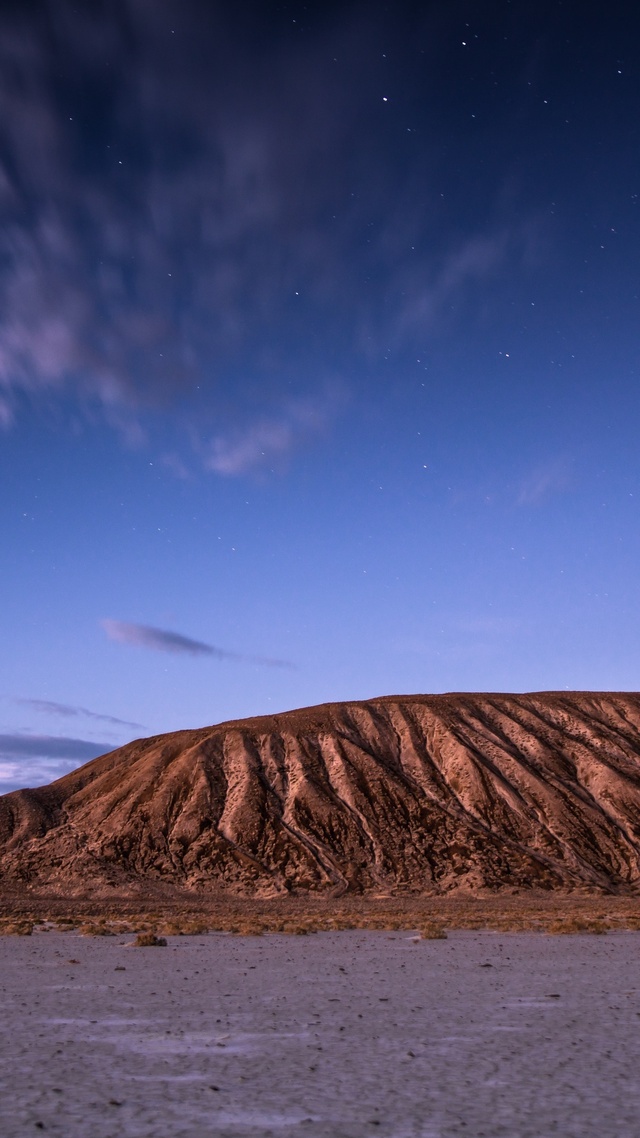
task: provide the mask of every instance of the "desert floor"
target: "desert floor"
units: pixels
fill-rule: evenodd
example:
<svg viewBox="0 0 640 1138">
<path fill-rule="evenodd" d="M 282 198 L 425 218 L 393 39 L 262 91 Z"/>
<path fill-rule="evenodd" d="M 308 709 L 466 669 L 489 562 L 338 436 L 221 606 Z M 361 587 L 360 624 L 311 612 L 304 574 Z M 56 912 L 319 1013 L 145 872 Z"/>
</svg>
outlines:
<svg viewBox="0 0 640 1138">
<path fill-rule="evenodd" d="M 168 947 L 134 948 L 131 935 L 94 938 L 64 931 L 0 937 L 0 1132 L 12 1138 L 44 1132 L 69 1138 L 295 1135 L 354 1138 L 378 1134 L 396 1138 L 446 1138 L 450 1136 L 524 1138 L 636 1138 L 640 1130 L 640 932 L 614 931 L 602 936 L 454 931 L 442 940 L 418 940 L 408 932 L 353 930 L 301 936 L 271 935 L 240 937 L 222 933 L 168 939 Z"/>
</svg>

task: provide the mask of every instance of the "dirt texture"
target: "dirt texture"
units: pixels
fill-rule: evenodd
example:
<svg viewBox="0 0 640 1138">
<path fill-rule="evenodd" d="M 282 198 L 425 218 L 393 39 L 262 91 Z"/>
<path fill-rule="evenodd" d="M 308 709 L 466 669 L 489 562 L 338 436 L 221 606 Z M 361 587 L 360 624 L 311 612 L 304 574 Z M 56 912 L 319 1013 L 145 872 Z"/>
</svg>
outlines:
<svg viewBox="0 0 640 1138">
<path fill-rule="evenodd" d="M 104 896 L 180 890 L 223 897 L 275 897 L 293 894 L 436 895 L 515 889 L 637 892 L 640 885 L 640 693 L 483 694 L 391 697 L 322 706 L 134 741 L 39 789 L 18 791 L 0 797 L 0 891 Z"/>
<path fill-rule="evenodd" d="M 409 935 L 355 931 L 293 937 L 277 935 L 243 938 L 222 935 L 170 937 L 167 947 L 134 947 L 132 935 L 96 939 L 55 931 L 0 938 L 0 1133 L 10 1138 L 154 1138 L 414 1138 L 638 1138 L 640 1111 L 640 934 L 617 932 L 601 936 L 554 936 L 460 932 L 438 941 Z"/>
</svg>

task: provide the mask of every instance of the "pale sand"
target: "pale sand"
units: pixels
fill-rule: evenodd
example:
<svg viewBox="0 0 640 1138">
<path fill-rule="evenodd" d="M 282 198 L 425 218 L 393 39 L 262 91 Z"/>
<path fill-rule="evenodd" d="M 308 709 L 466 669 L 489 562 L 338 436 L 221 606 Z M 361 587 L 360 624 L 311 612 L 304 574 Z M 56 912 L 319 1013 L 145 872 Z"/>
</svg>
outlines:
<svg viewBox="0 0 640 1138">
<path fill-rule="evenodd" d="M 640 933 L 564 936 L 459 932 L 444 940 L 412 943 L 409 934 L 359 931 L 296 936 L 170 938 L 168 948 L 128 949 L 129 937 L 90 939 L 51 931 L 29 937 L 0 937 L 1 993 L 0 1132 L 8 1138 L 45 1133 L 71 1138 L 294 1135 L 354 1138 L 377 1134 L 395 1138 L 448 1138 L 452 1136 L 522 1138 L 637 1138 L 640 1133 Z"/>
</svg>

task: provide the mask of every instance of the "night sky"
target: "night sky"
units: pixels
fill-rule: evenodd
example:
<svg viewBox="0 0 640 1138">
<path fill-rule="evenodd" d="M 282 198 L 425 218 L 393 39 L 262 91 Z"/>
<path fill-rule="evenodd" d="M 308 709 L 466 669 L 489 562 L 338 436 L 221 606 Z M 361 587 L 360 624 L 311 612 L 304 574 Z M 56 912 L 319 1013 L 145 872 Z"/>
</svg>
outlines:
<svg viewBox="0 0 640 1138">
<path fill-rule="evenodd" d="M 332 700 L 448 690 L 637 689 L 640 685 L 639 528 L 640 15 L 633 5 L 558 2 L 219 3 L 196 0 L 92 0 L 91 4 L 19 1 L 0 5 L 0 577 L 4 605 L 0 649 L 0 790 L 42 783 L 134 737 Z"/>
</svg>

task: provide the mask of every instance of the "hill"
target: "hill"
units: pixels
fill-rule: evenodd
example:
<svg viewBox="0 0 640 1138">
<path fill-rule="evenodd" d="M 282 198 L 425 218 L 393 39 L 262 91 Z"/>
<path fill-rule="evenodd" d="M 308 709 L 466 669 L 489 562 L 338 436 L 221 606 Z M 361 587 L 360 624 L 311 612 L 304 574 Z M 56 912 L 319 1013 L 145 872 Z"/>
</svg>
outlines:
<svg viewBox="0 0 640 1138">
<path fill-rule="evenodd" d="M 0 887 L 73 894 L 141 893 L 150 888 L 182 889 L 218 895 L 268 896 L 293 892 L 352 892 L 371 895 L 422 894 L 509 889 L 636 891 L 640 882 L 640 693 L 477 694 L 392 697 L 314 707 L 133 741 L 42 788 L 17 791 L 0 797 Z"/>
</svg>

